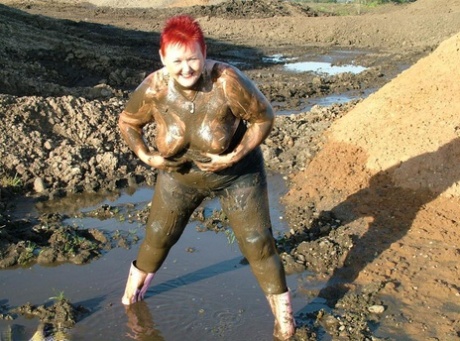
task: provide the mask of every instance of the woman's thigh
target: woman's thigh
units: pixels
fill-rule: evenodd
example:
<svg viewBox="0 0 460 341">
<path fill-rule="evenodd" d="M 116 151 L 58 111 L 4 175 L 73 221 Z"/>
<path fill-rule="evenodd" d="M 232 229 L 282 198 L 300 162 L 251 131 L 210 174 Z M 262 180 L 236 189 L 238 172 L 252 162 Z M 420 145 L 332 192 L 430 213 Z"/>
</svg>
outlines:
<svg viewBox="0 0 460 341">
<path fill-rule="evenodd" d="M 150 212 L 146 228 L 146 238 L 151 240 L 149 244 L 153 246 L 156 244 L 163 246 L 168 245 L 172 246 L 178 239 L 186 226 L 193 211 L 200 205 L 205 196 L 204 194 L 197 190 L 181 184 L 176 181 L 166 173 L 160 173 L 156 183 L 154 195 L 152 200 Z"/>
<path fill-rule="evenodd" d="M 258 173 L 248 174 L 242 177 L 231 186 L 222 191 L 221 195 L 219 196 L 222 207 L 228 218 L 242 252 L 248 260 L 268 257 L 277 251 L 276 250 L 272 234 L 266 179 L 264 172 Z"/>
</svg>

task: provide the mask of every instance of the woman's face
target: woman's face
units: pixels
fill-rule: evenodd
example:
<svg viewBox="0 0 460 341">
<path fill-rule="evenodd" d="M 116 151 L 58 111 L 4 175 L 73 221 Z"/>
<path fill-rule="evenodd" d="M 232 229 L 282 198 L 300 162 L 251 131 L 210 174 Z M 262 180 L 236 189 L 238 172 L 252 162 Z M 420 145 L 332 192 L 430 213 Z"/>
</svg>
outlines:
<svg viewBox="0 0 460 341">
<path fill-rule="evenodd" d="M 160 52 L 161 61 L 169 73 L 178 84 L 185 88 L 190 88 L 200 79 L 205 63 L 205 54 L 202 53 L 199 43 L 196 42 L 190 46 L 191 47 L 177 44 L 167 46 L 164 55 Z"/>
</svg>

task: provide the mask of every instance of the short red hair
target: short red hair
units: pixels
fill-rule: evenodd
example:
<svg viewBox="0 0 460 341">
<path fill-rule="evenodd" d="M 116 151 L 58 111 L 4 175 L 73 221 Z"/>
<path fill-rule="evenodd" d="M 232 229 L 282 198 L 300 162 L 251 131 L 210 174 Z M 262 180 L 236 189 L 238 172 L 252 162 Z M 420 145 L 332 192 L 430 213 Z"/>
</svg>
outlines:
<svg viewBox="0 0 460 341">
<path fill-rule="evenodd" d="M 197 21 L 190 16 L 186 15 L 178 15 L 180 16 L 175 16 L 167 20 L 165 26 L 162 31 L 160 41 L 160 50 L 163 55 L 165 54 L 166 47 L 171 44 L 177 44 L 189 47 L 195 42 L 199 43 L 202 53 L 204 54 L 206 49 L 203 32 Z"/>
</svg>

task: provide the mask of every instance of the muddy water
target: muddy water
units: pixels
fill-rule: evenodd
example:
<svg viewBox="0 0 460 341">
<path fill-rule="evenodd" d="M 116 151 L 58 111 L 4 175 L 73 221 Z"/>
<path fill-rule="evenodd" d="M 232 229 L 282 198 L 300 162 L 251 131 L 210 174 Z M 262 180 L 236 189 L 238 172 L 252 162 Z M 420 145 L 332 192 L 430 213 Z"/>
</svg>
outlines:
<svg viewBox="0 0 460 341">
<path fill-rule="evenodd" d="M 0 305 L 18 306 L 29 302 L 35 306 L 50 301 L 61 293 L 75 305 L 84 305 L 92 312 L 69 331 L 67 337 L 72 340 L 127 340 L 137 335 L 137 339 L 154 340 L 267 340 L 272 339 L 273 320 L 268 304 L 253 276 L 248 265 L 243 264 L 241 254 L 236 244 L 230 244 L 224 233 L 206 232 L 196 232 L 196 223 L 190 223 L 181 239 L 172 250 L 161 270 L 157 274 L 143 304 L 136 305 L 135 309 L 125 310 L 120 301 L 130 262 L 137 254 L 137 245 L 130 249 L 113 249 L 97 260 L 82 266 L 64 264 L 53 267 L 36 266 L 0 271 Z M 1 340 L 27 340 L 33 335 L 39 323 L 37 319 L 27 319 L 20 317 L 12 321 L 0 320 Z M 269 186 L 272 219 L 275 233 L 289 227 L 283 219 L 283 208 L 278 201 L 287 189 L 280 175 L 270 175 Z M 313 299 L 306 297 L 296 290 L 307 284 L 309 273 L 288 276 L 289 286 L 293 292 L 293 307 L 296 312 L 316 310 L 321 303 L 309 302 Z M 116 205 L 129 202 L 147 205 L 153 193 L 152 189 L 143 188 L 131 194 L 125 193 L 116 198 L 96 198 L 97 206 L 104 204 Z M 113 220 L 79 219 L 78 224 L 85 227 L 96 227 L 102 229 L 120 229 L 131 230 L 139 227 L 125 221 Z M 88 210 L 93 207 L 80 207 L 76 199 L 75 205 L 55 206 L 56 211 Z M 208 200 L 203 205 L 208 208 L 219 208 L 217 200 Z M 23 204 L 20 211 L 37 209 Z M 48 205 L 47 210 L 52 210 L 53 206 Z"/>
<path fill-rule="evenodd" d="M 326 55 L 313 53 L 294 57 L 290 57 L 279 54 L 273 55 L 263 58 L 266 62 L 278 63 L 281 70 L 294 74 L 310 73 L 319 76 L 334 76 L 345 73 L 358 74 L 368 69 L 368 68 L 357 64 L 355 59 L 366 52 L 363 51 L 335 50 Z M 285 110 L 281 109 L 277 109 L 277 115 L 286 115 L 297 114 L 310 111 L 315 105 L 324 106 L 329 106 L 335 104 L 343 104 L 356 99 L 364 99 L 377 90 L 377 88 L 368 88 L 359 92 L 353 91 L 344 91 L 340 93 L 327 95 L 318 97 L 308 98 L 304 105 L 300 105 L 296 110 L 290 109 Z M 276 105 L 281 103 L 273 102 Z"/>
<path fill-rule="evenodd" d="M 357 95 L 355 92 L 350 92 L 339 94 L 335 94 L 327 96 L 311 99 L 302 107 L 296 110 L 277 110 L 277 115 L 283 115 L 288 116 L 294 114 L 294 115 L 310 111 L 314 106 L 318 105 L 323 107 L 328 106 L 335 104 L 344 104 L 351 101 L 355 99 L 364 99 L 375 91 L 377 89 L 369 89 Z"/>
</svg>

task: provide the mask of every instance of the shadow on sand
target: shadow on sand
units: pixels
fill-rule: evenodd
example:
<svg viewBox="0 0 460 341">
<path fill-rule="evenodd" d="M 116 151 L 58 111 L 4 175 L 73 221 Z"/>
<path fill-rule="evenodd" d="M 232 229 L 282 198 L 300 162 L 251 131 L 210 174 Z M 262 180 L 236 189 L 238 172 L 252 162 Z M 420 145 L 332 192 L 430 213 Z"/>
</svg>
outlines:
<svg viewBox="0 0 460 341">
<path fill-rule="evenodd" d="M 394 243 L 403 238 L 411 227 L 418 212 L 427 204 L 434 200 L 443 192 L 460 179 L 460 174 L 455 171 L 459 168 L 450 165 L 460 159 L 460 139 L 454 139 L 437 150 L 419 155 L 386 170 L 376 174 L 369 180 L 369 186 L 350 195 L 343 201 L 331 209 L 332 214 L 340 219 L 344 225 L 360 218 L 368 217 L 372 218 L 365 233 L 359 237 L 354 237 L 353 246 L 348 253 L 341 268 L 336 268 L 323 289 L 319 292 L 319 297 L 326 299 L 329 307 L 334 308 L 339 300 L 343 298 L 349 290 L 351 284 L 365 267 L 376 259 Z M 307 311 L 308 305 L 300 311 Z M 330 212 L 321 212 L 328 215 Z"/>
</svg>

